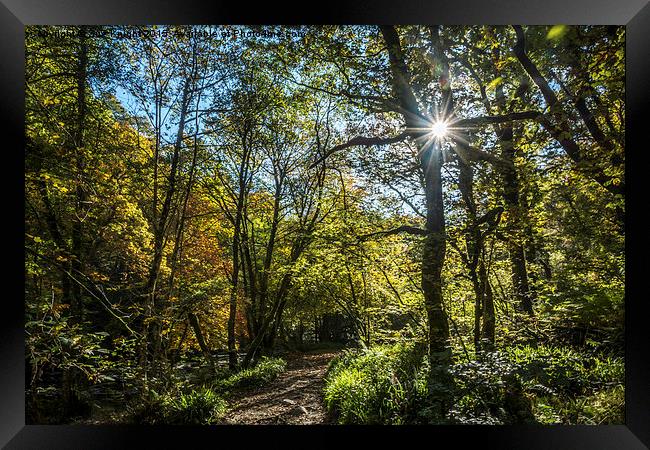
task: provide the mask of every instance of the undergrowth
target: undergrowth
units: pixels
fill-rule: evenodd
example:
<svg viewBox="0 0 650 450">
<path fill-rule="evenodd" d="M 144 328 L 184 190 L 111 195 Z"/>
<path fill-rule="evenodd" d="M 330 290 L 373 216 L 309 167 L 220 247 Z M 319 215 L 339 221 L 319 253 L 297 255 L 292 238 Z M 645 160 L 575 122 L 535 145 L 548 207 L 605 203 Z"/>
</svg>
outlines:
<svg viewBox="0 0 650 450">
<path fill-rule="evenodd" d="M 430 387 L 439 380 L 431 380 L 429 365 L 422 346 L 410 343 L 388 346 L 377 346 L 369 349 L 345 351 L 331 362 L 326 377 L 324 396 L 326 408 L 340 424 L 395 424 L 418 423 L 503 424 L 537 423 L 550 424 L 619 424 L 624 422 L 624 359 L 600 354 L 583 353 L 569 348 L 518 346 L 500 352 L 480 353 L 474 360 L 452 363 L 447 370 L 453 381 L 446 387 L 451 392 L 446 418 L 436 414 L 429 393 Z"/>
<path fill-rule="evenodd" d="M 127 416 L 129 421 L 138 424 L 204 425 L 218 423 L 228 410 L 228 404 L 226 400 L 233 390 L 240 388 L 264 385 L 273 380 L 286 369 L 286 362 L 279 358 L 272 358 L 262 357 L 255 366 L 233 373 L 226 371 L 215 372 L 216 377 L 206 386 L 179 385 L 176 389 L 160 394 L 151 390 L 145 398 L 139 400 L 128 407 Z"/>
<path fill-rule="evenodd" d="M 186 393 L 180 392 L 175 393 L 171 392 L 159 395 L 153 391 L 150 392 L 148 398 L 138 403 L 134 407 L 130 408 L 129 415 L 132 421 L 138 424 L 147 424 L 154 425 L 159 424 L 182 425 L 204 425 L 217 422 L 225 413 L 227 409 L 227 402 L 210 388 L 200 388 Z"/>
<path fill-rule="evenodd" d="M 260 386 L 268 383 L 276 379 L 278 375 L 286 370 L 286 363 L 282 358 L 262 357 L 252 368 L 244 369 L 222 379 L 218 379 L 213 383 L 213 387 L 220 392 L 226 392 L 233 389 Z"/>
</svg>

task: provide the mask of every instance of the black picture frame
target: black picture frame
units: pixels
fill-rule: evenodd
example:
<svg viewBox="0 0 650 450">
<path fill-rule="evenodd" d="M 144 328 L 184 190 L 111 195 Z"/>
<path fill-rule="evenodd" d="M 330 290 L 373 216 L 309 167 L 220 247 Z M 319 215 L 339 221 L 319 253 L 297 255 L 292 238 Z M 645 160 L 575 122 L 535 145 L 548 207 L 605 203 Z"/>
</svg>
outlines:
<svg viewBox="0 0 650 450">
<path fill-rule="evenodd" d="M 453 446 L 475 445 L 484 448 L 561 449 L 640 449 L 650 447 L 650 357 L 645 306 L 648 300 L 644 290 L 644 251 L 647 247 L 647 222 L 643 221 L 644 196 L 643 156 L 648 145 L 644 123 L 647 119 L 649 66 L 650 4 L 645 0 L 575 0 L 570 3 L 564 0 L 518 0 L 391 1 L 364 1 L 348 4 L 336 0 L 281 9 L 276 3 L 258 4 L 243 2 L 184 0 L 180 2 L 145 0 L 82 1 L 0 0 L 0 122 L 9 126 L 0 140 L 3 145 L 2 161 L 3 203 L 16 208 L 3 221 L 9 232 L 3 240 L 5 268 L 0 315 L 0 444 L 10 448 L 118 448 L 136 446 L 150 448 L 198 447 L 196 438 L 211 446 L 226 445 L 223 438 L 233 438 L 246 448 L 253 438 L 266 447 L 312 447 L 319 444 L 340 445 L 351 434 L 378 440 L 380 444 L 393 446 L 406 445 L 443 446 L 443 440 L 453 439 Z M 24 26 L 40 24 L 182 24 L 486 24 L 590 24 L 626 26 L 626 199 L 626 360 L 625 425 L 597 426 L 522 426 L 354 427 L 215 426 L 211 427 L 60 426 L 25 425 L 24 291 L 23 287 L 24 271 L 19 261 L 24 261 L 23 226 L 19 211 L 24 209 Z"/>
</svg>

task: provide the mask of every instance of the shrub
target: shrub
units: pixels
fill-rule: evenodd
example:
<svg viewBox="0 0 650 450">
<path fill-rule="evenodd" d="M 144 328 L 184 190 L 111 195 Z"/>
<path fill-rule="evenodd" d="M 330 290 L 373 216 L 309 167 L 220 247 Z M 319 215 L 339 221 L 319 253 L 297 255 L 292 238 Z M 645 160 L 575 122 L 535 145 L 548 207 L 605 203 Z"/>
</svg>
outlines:
<svg viewBox="0 0 650 450">
<path fill-rule="evenodd" d="M 518 367 L 519 372 L 530 388 L 550 393 L 558 393 L 565 394 L 582 392 L 587 385 L 587 375 L 584 365 L 585 358 L 577 352 L 569 348 L 540 346 L 536 348 L 528 346 L 513 348 L 508 350 L 511 359 Z"/>
<path fill-rule="evenodd" d="M 426 393 L 426 384 L 422 368 L 423 358 L 423 347 L 415 344 L 398 344 L 391 346 L 380 346 L 365 350 L 347 351 L 332 361 L 328 369 L 324 396 L 327 410 L 335 416 L 340 424 L 402 424 L 415 414 L 417 401 Z"/>
<path fill-rule="evenodd" d="M 596 389 L 624 383 L 624 363 L 622 358 L 615 358 L 581 353 L 569 348 L 540 346 L 536 348 L 526 346 L 508 349 L 509 358 L 518 366 L 518 370 L 529 389 L 543 393 L 575 396 L 587 393 Z"/>
<path fill-rule="evenodd" d="M 530 347 L 513 348 L 508 350 L 512 360 L 517 366 L 526 390 L 533 399 L 533 410 L 536 418 L 540 423 L 584 424 L 623 423 L 624 399 L 624 363 L 623 358 L 583 353 L 567 348 L 558 348 L 541 346 L 536 348 Z"/>
<path fill-rule="evenodd" d="M 620 424 L 624 423 L 624 388 L 621 384 L 614 387 L 598 391 L 593 394 L 573 398 L 569 397 L 543 396 L 535 399 L 534 412 L 539 422 L 547 424 L 585 424 L 589 425 Z"/>
<path fill-rule="evenodd" d="M 366 350 L 346 351 L 332 361 L 328 369 L 324 396 L 327 409 L 342 424 L 460 423 L 465 424 L 501 424 L 542 423 L 585 424 L 622 423 L 624 406 L 623 383 L 624 372 L 623 359 L 583 353 L 567 348 L 522 346 L 505 351 L 479 354 L 476 360 L 449 365 L 448 372 L 454 380 L 448 386 L 439 380 L 439 376 L 432 373 L 422 347 L 411 344 L 399 344 L 392 346 L 381 346 Z M 436 405 L 433 382 L 449 392 L 451 404 L 446 417 Z"/>
<path fill-rule="evenodd" d="M 450 371 L 454 377 L 454 404 L 450 411 L 450 419 L 454 422 L 466 424 L 506 424 L 530 422 L 534 419 L 529 402 L 524 394 L 520 379 L 517 373 L 517 366 L 510 361 L 505 354 L 498 352 L 480 354 L 478 360 L 452 365 Z"/>
<path fill-rule="evenodd" d="M 138 403 L 133 407 L 129 408 L 129 417 L 134 423 L 155 425 L 156 424 L 199 425 L 214 423 L 226 413 L 227 403 L 217 394 L 212 389 L 201 388 L 187 393 L 170 393 L 159 395 L 152 391 L 147 399 Z"/>
<path fill-rule="evenodd" d="M 242 370 L 233 374 L 226 378 L 215 381 L 214 388 L 221 391 L 226 391 L 230 389 L 263 385 L 275 379 L 278 375 L 286 370 L 286 363 L 283 359 L 279 358 L 262 357 L 258 363 L 252 368 Z"/>
</svg>

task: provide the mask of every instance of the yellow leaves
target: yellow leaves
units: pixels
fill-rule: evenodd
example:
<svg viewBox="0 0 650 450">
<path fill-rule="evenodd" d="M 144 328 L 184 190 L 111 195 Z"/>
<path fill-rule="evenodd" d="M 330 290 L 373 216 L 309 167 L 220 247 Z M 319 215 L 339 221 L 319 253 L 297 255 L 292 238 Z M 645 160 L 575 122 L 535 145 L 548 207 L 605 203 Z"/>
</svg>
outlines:
<svg viewBox="0 0 650 450">
<path fill-rule="evenodd" d="M 69 309 L 70 305 L 66 304 L 54 304 L 52 307 L 52 312 L 58 315 L 59 314 L 68 309 Z"/>
<path fill-rule="evenodd" d="M 155 317 L 147 317 L 143 320 L 143 324 L 146 326 L 156 322 L 157 318 Z"/>
<path fill-rule="evenodd" d="M 486 87 L 488 91 L 495 90 L 498 85 L 502 84 L 504 80 L 503 77 L 497 77 L 497 78 L 491 81 Z"/>
<path fill-rule="evenodd" d="M 107 171 L 101 171 L 97 173 L 97 178 L 98 176 L 99 180 L 104 182 L 110 180 L 111 178 L 111 173 L 110 173 Z"/>
<path fill-rule="evenodd" d="M 105 282 L 109 281 L 109 277 L 105 275 L 95 271 L 92 271 L 89 275 L 89 276 L 93 281 L 100 282 Z"/>
<path fill-rule="evenodd" d="M 568 31 L 568 27 L 565 25 L 554 25 L 549 31 L 547 35 L 547 39 L 552 40 L 558 39 L 562 37 Z"/>
</svg>

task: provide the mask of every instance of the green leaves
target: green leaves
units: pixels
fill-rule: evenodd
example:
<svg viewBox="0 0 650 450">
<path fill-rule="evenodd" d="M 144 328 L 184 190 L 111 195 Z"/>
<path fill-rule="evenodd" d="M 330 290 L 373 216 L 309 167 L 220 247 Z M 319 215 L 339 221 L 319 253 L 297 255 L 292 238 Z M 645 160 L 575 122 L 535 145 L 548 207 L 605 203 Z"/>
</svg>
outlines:
<svg viewBox="0 0 650 450">
<path fill-rule="evenodd" d="M 564 36 L 567 32 L 569 28 L 565 25 L 555 25 L 550 28 L 550 29 L 547 34 L 547 39 L 552 40 L 557 40 Z"/>
<path fill-rule="evenodd" d="M 504 82 L 504 81 L 503 77 L 497 77 L 487 84 L 486 89 L 489 91 L 494 91 L 496 88 L 498 86 Z"/>
</svg>

